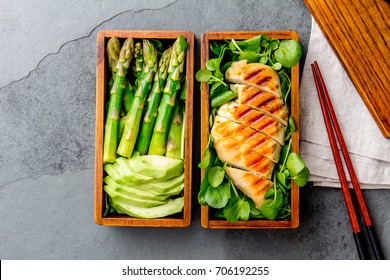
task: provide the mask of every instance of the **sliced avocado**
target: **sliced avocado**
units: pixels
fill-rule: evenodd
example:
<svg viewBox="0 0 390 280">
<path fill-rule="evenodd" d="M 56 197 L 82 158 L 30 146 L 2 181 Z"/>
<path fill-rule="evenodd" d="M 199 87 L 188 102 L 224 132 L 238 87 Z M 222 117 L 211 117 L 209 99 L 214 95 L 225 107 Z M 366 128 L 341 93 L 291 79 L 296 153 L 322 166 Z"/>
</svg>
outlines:
<svg viewBox="0 0 390 280">
<path fill-rule="evenodd" d="M 117 158 L 115 163 L 114 164 L 114 165 L 117 169 L 119 173 L 125 176 L 126 180 L 127 181 L 133 183 L 139 183 L 148 182 L 154 180 L 154 178 L 149 176 L 146 176 L 142 174 L 135 172 L 131 168 L 129 164 L 130 159 L 124 158 Z"/>
<path fill-rule="evenodd" d="M 181 185 L 184 181 L 184 173 L 179 176 L 170 179 L 165 181 L 157 182 L 152 182 L 139 184 L 135 183 L 124 183 L 126 184 L 116 182 L 115 180 L 115 183 L 120 186 L 124 186 L 142 190 L 149 191 L 151 190 L 157 194 L 164 194 Z M 106 176 L 103 181 L 107 184 L 109 184 L 111 180 L 114 181 L 110 176 Z"/>
<path fill-rule="evenodd" d="M 169 190 L 164 194 L 169 195 L 171 196 L 180 194 L 181 192 L 184 188 L 184 183 L 181 184 Z"/>
<path fill-rule="evenodd" d="M 158 193 L 153 190 L 146 190 L 138 189 L 126 186 L 127 185 L 121 185 L 115 182 L 111 177 L 107 176 L 104 178 L 104 182 L 105 182 L 107 187 L 108 187 L 113 191 L 121 193 L 125 195 L 134 197 L 142 199 L 148 199 L 152 200 L 163 201 L 167 199 L 168 197 L 172 195 L 171 193 L 161 194 L 163 193 Z"/>
<path fill-rule="evenodd" d="M 156 192 L 164 194 L 164 193 L 168 192 L 174 188 L 175 188 L 180 185 L 184 182 L 184 173 L 179 176 L 169 179 L 165 181 L 157 182 L 151 182 L 143 184 L 140 184 L 134 187 L 146 190 L 151 189 L 155 191 Z"/>
<path fill-rule="evenodd" d="M 117 168 L 112 164 L 105 164 L 104 167 L 104 169 L 109 176 L 116 182 L 120 184 L 126 184 L 127 182 L 128 181 L 124 180 L 124 176 L 122 174 L 118 173 Z"/>
<path fill-rule="evenodd" d="M 137 173 L 147 176 L 153 177 L 160 180 L 164 180 L 172 178 L 178 176 L 183 173 L 184 165 L 184 161 L 180 159 L 176 159 L 170 158 L 164 156 L 152 155 L 143 155 L 145 156 L 140 156 L 132 158 L 128 161 L 132 170 L 133 170 Z"/>
<path fill-rule="evenodd" d="M 113 202 L 113 200 L 124 201 L 122 202 L 130 204 L 134 206 L 135 206 L 148 208 L 164 204 L 168 201 L 166 200 L 156 200 L 141 198 L 136 197 L 127 195 L 114 190 L 108 185 L 104 185 L 104 189 L 111 198 Z"/>
<path fill-rule="evenodd" d="M 112 200 L 112 204 L 114 208 L 118 211 L 128 214 L 130 216 L 140 218 L 159 218 L 168 216 L 177 213 L 181 212 L 184 206 L 184 197 L 180 197 L 175 199 L 171 199 L 165 204 L 158 206 L 147 208 L 135 206 L 127 202 L 116 198 Z"/>
</svg>

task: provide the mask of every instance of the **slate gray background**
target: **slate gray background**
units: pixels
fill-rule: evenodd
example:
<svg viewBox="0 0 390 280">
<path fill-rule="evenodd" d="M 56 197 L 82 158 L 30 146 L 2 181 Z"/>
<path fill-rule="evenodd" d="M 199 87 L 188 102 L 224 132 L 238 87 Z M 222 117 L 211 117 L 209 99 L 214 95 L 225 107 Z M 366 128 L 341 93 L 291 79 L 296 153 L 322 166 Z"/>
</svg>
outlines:
<svg viewBox="0 0 390 280">
<path fill-rule="evenodd" d="M 96 225 L 93 217 L 95 98 L 96 35 L 102 29 L 192 30 L 197 38 L 196 62 L 200 55 L 200 35 L 206 31 L 265 30 L 293 29 L 299 32 L 305 56 L 310 35 L 311 17 L 302 0 L 273 1 L 212 1 L 208 0 L 148 1 L 103 1 L 59 1 L 55 5 L 48 0 L 28 3 L 20 0 L 6 0 L 0 7 L 0 241 L 0 259 L 357 259 L 357 254 L 340 190 L 310 187 L 301 189 L 301 226 L 295 230 L 207 230 L 200 227 L 200 209 L 194 199 L 192 225 L 186 229 L 104 227 Z M 385 190 L 364 191 L 386 255 L 390 257 L 390 192 Z M 193 188 L 195 197 L 199 187 L 200 172 L 196 167 L 200 155 L 199 84 L 195 82 Z"/>
</svg>

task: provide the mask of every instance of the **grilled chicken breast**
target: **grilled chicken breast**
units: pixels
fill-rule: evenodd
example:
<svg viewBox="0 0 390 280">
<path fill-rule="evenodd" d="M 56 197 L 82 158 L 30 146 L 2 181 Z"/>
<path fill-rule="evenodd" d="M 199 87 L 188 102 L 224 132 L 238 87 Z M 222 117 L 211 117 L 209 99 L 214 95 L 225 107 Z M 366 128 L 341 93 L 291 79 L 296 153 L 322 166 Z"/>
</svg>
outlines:
<svg viewBox="0 0 390 280">
<path fill-rule="evenodd" d="M 253 201 L 258 209 L 264 200 L 265 192 L 274 185 L 270 180 L 276 163 L 278 162 L 284 141 L 288 116 L 288 111 L 281 97 L 281 93 L 279 76 L 271 67 L 258 63 L 249 63 L 245 60 L 235 62 L 226 70 L 225 77 L 228 82 L 235 83 L 230 86 L 231 90 L 237 93 L 238 99 L 234 101 L 230 101 L 219 107 L 212 126 L 211 135 L 214 147 L 220 160 L 229 164 L 225 168 L 226 173 L 238 188 Z"/>
<path fill-rule="evenodd" d="M 269 179 L 271 178 L 274 166 L 274 162 L 262 155 L 252 150 L 245 149 L 238 143 L 234 145 L 230 145 L 230 143 L 220 138 L 213 138 L 213 144 L 218 156 L 221 161 L 226 162 L 231 166 L 250 171 L 261 176 Z"/>
<path fill-rule="evenodd" d="M 211 133 L 212 138 L 222 142 L 223 141 L 227 142 L 223 146 L 227 149 L 234 149 L 237 145 L 241 145 L 244 150 L 248 151 L 253 150 L 259 154 L 263 155 L 274 162 L 278 162 L 281 150 L 281 146 L 276 141 L 271 138 L 252 129 L 244 125 L 237 123 L 233 122 L 226 118 L 218 116 L 214 117 L 214 124 L 212 128 Z"/>
<path fill-rule="evenodd" d="M 286 127 L 289 113 L 282 99 L 280 99 L 274 94 L 254 87 L 245 85 L 237 84 L 231 84 L 230 88 L 233 92 L 237 93 L 238 98 L 237 100 L 239 104 L 245 104 L 253 109 L 258 110 L 269 116 L 274 118 L 279 121 L 279 122 Z"/>
<path fill-rule="evenodd" d="M 234 122 L 242 124 L 251 128 L 272 138 L 280 144 L 284 146 L 284 139 L 286 128 L 276 120 L 270 117 L 259 111 L 253 109 L 245 105 L 239 104 L 236 102 L 232 101 L 221 105 L 217 112 L 218 115 L 229 119 Z"/>
<path fill-rule="evenodd" d="M 280 79 L 276 71 L 275 71 L 269 66 L 263 64 L 257 63 L 247 63 L 247 60 L 242 60 L 237 62 L 233 62 L 231 66 L 226 70 L 225 77 L 228 82 L 232 83 L 243 84 L 255 87 L 260 89 L 266 91 L 273 93 L 280 98 L 282 94 L 281 93 Z"/>
<path fill-rule="evenodd" d="M 271 188 L 273 184 L 270 180 L 247 171 L 229 167 L 225 168 L 226 173 L 233 181 L 238 188 L 246 195 L 253 200 L 253 201 L 258 209 L 263 201 L 264 203 L 264 196 L 267 190 Z"/>
</svg>

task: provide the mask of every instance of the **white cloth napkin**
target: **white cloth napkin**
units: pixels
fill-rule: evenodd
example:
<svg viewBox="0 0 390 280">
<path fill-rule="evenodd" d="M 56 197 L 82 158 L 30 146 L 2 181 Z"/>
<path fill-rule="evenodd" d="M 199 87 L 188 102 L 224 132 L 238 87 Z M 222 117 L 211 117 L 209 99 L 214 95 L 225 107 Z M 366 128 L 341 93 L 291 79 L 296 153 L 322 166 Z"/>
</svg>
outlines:
<svg viewBox="0 0 390 280">
<path fill-rule="evenodd" d="M 312 17 L 312 29 L 300 87 L 300 122 L 301 136 L 300 151 L 311 172 L 310 180 L 317 186 L 340 187 L 337 173 L 323 119 L 310 64 L 315 60 L 318 62 L 334 108 L 357 175 L 362 188 L 371 189 L 390 188 L 390 140 L 383 137 L 369 112 L 332 49 L 314 19 Z"/>
</svg>

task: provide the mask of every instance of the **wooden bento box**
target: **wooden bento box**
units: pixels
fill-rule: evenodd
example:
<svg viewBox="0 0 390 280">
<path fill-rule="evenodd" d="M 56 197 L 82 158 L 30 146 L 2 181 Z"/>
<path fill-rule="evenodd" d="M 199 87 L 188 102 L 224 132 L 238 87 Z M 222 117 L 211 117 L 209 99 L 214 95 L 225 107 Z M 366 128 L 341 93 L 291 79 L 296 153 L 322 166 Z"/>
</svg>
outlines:
<svg viewBox="0 0 390 280">
<path fill-rule="evenodd" d="M 97 39 L 97 59 L 96 82 L 96 136 L 95 169 L 94 210 L 95 222 L 100 225 L 113 226 L 159 227 L 186 227 L 190 225 L 191 219 L 191 199 L 192 177 L 192 133 L 193 111 L 193 79 L 194 57 L 194 33 L 187 31 L 165 31 L 103 30 L 98 32 Z M 135 218 L 124 215 L 110 215 L 104 216 L 105 206 L 105 192 L 103 188 L 103 179 L 106 174 L 103 168 L 103 147 L 105 116 L 105 106 L 109 93 L 107 87 L 109 74 L 107 53 L 106 55 L 107 41 L 115 35 L 123 44 L 124 38 L 132 37 L 135 39 L 156 39 L 168 43 L 173 43 L 180 34 L 186 39 L 188 45 L 187 49 L 185 65 L 186 85 L 186 99 L 185 103 L 186 109 L 184 118 L 185 132 L 184 148 L 185 152 L 184 159 L 184 207 L 181 213 L 163 218 L 147 219 Z"/>
<path fill-rule="evenodd" d="M 201 223 L 203 228 L 224 228 L 229 229 L 252 228 L 297 228 L 299 224 L 299 187 L 292 181 L 291 192 L 291 220 L 258 220 L 238 221 L 234 223 L 224 220 L 213 218 L 211 215 L 209 206 L 201 205 Z M 242 32 L 207 32 L 202 35 L 201 42 L 201 69 L 205 69 L 205 64 L 209 57 L 210 52 L 209 47 L 210 43 L 214 41 L 219 41 L 235 39 L 236 40 L 244 40 L 260 34 L 264 34 L 271 38 L 280 39 L 293 39 L 298 41 L 298 34 L 293 31 L 247 31 Z M 290 113 L 295 122 L 296 131 L 292 133 L 292 152 L 299 153 L 299 63 L 291 68 L 291 106 Z M 209 120 L 210 109 L 209 94 L 209 85 L 203 81 L 201 84 L 201 159 L 203 160 L 204 156 L 203 154 L 208 144 L 210 131 Z M 201 174 L 202 180 L 205 172 L 203 168 Z"/>
</svg>

